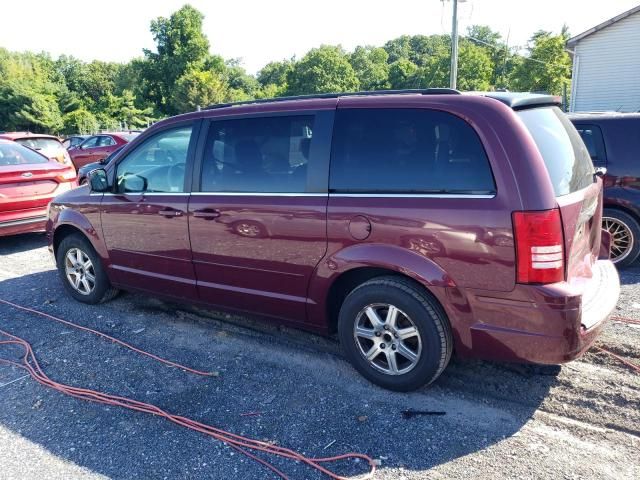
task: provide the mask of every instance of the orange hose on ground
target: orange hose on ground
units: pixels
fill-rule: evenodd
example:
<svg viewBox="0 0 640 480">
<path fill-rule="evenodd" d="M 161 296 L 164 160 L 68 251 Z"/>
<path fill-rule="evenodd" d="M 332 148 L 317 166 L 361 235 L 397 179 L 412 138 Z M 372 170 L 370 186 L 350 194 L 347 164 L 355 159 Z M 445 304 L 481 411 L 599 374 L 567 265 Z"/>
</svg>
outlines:
<svg viewBox="0 0 640 480">
<path fill-rule="evenodd" d="M 596 346 L 594 346 L 595 349 L 602 352 L 607 354 L 618 360 L 620 362 L 626 365 L 631 368 L 635 371 L 639 373 L 640 373 L 640 366 L 637 365 L 612 352 L 604 348 Z"/>
<path fill-rule="evenodd" d="M 350 453 L 325 458 L 310 458 L 292 450 L 242 436 L 181 416 L 169 413 L 154 405 L 125 397 L 105 393 L 89 389 L 85 389 L 56 382 L 50 379 L 41 368 L 31 346 L 27 341 L 1 329 L 0 333 L 7 339 L 0 341 L 0 345 L 13 345 L 22 347 L 24 354 L 20 363 L 0 358 L 0 364 L 11 365 L 27 371 L 31 377 L 39 383 L 69 396 L 87 401 L 126 408 L 159 416 L 179 425 L 199 432 L 217 439 L 264 466 L 280 477 L 288 480 L 287 475 L 265 460 L 246 450 L 269 454 L 303 463 L 335 480 L 347 480 L 320 464 L 347 459 L 361 459 L 367 461 L 371 469 L 365 478 L 372 478 L 375 472 L 376 464 L 372 458 L 364 454 Z M 96 330 L 80 326 L 54 316 L 0 299 L 1 303 L 60 322 L 69 326 L 93 333 L 160 362 L 200 375 L 208 375 L 207 373 L 195 370 L 167 360 L 139 349 Z"/>
</svg>

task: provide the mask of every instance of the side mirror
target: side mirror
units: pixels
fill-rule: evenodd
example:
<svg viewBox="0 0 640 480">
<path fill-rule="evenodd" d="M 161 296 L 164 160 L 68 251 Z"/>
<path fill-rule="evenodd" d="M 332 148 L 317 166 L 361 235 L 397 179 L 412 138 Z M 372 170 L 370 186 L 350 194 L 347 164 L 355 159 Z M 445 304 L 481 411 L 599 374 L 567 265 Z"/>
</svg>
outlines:
<svg viewBox="0 0 640 480">
<path fill-rule="evenodd" d="M 104 169 L 97 169 L 90 172 L 89 176 L 89 180 L 91 191 L 98 192 L 105 192 L 109 189 L 107 173 Z"/>
<path fill-rule="evenodd" d="M 121 181 L 121 190 L 125 193 L 141 193 L 147 191 L 147 178 L 134 174 L 130 174 L 123 177 Z"/>
</svg>

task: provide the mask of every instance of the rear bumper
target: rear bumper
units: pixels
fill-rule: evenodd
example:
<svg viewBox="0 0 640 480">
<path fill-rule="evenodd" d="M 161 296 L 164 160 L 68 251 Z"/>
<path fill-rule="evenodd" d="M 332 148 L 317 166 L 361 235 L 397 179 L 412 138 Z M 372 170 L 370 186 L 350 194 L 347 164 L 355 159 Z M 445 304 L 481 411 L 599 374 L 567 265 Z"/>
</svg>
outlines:
<svg viewBox="0 0 640 480">
<path fill-rule="evenodd" d="M 46 226 L 47 218 L 46 214 L 25 218 L 7 221 L 0 221 L 0 236 L 6 236 L 32 232 L 44 231 Z"/>
<path fill-rule="evenodd" d="M 582 355 L 591 345 L 602 329 L 618 300 L 620 289 L 618 274 L 613 264 L 607 260 L 599 260 L 593 265 L 593 277 L 577 284 L 560 283 L 547 286 L 518 285 L 508 298 L 502 298 L 474 295 L 469 296 L 469 302 L 474 319 L 467 329 L 457 329 L 461 355 L 488 359 L 547 364 L 555 364 L 570 361 Z"/>
</svg>

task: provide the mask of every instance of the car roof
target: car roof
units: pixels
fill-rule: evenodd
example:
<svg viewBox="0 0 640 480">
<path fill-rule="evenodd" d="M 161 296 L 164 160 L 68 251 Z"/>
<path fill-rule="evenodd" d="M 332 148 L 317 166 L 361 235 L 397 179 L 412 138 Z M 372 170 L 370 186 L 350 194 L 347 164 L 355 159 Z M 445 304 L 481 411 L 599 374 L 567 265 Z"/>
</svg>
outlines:
<svg viewBox="0 0 640 480">
<path fill-rule="evenodd" d="M 640 119 L 640 113 L 614 112 L 573 112 L 568 114 L 568 117 L 573 121 L 590 121 L 613 120 Z"/>
<path fill-rule="evenodd" d="M 58 137 L 51 135 L 43 134 L 39 134 L 28 132 L 5 132 L 0 134 L 0 137 L 12 140 L 28 138 L 47 138 L 54 139 L 59 141 Z"/>
<path fill-rule="evenodd" d="M 243 106 L 264 106 L 268 108 L 273 105 L 284 103 L 289 107 L 302 110 L 317 107 L 326 107 L 333 104 L 329 101 L 342 98 L 366 97 L 375 102 L 376 97 L 383 98 L 393 96 L 415 96 L 433 95 L 450 96 L 466 95 L 481 96 L 497 100 L 515 110 L 545 106 L 558 106 L 562 104 L 562 97 L 552 95 L 524 92 L 513 92 L 503 91 L 497 92 L 476 91 L 463 93 L 457 90 L 446 88 L 430 88 L 426 89 L 386 90 L 336 93 L 327 93 L 265 99 L 259 99 L 230 103 L 215 104 L 205 108 L 205 111 L 217 110 Z"/>
</svg>

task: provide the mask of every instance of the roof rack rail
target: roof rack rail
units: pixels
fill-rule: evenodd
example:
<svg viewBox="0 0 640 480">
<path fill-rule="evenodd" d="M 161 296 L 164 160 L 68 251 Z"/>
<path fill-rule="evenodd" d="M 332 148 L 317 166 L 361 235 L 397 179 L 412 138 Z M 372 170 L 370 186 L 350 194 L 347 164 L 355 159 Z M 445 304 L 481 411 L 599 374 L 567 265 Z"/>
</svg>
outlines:
<svg viewBox="0 0 640 480">
<path fill-rule="evenodd" d="M 455 89 L 447 88 L 428 88 L 426 89 L 409 89 L 381 90 L 352 92 L 332 93 L 326 93 L 305 95 L 281 97 L 262 99 L 249 100 L 236 102 L 215 104 L 205 107 L 205 110 L 209 110 L 237 106 L 287 101 L 298 100 L 321 99 L 327 99 L 343 97 L 358 96 L 392 95 L 395 94 L 418 94 L 422 95 L 445 94 L 460 94 L 461 92 Z"/>
</svg>

